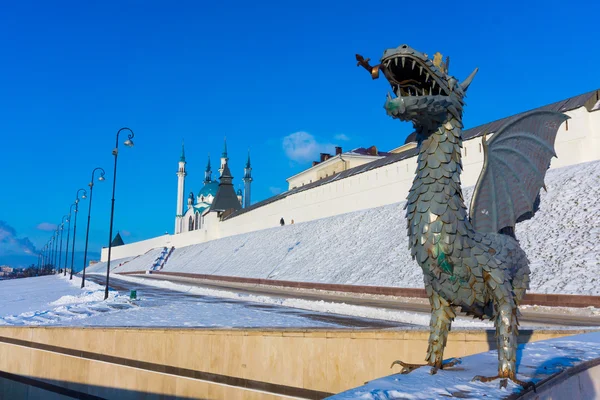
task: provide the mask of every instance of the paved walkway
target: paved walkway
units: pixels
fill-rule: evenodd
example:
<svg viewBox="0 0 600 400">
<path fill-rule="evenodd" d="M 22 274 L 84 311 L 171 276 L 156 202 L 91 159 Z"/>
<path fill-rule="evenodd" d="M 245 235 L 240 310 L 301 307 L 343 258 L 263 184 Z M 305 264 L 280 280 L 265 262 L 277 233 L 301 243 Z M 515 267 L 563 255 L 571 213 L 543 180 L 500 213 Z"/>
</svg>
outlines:
<svg viewBox="0 0 600 400">
<path fill-rule="evenodd" d="M 155 301 L 163 299 L 167 301 L 180 300 L 210 303 L 231 304 L 241 304 L 248 308 L 259 309 L 264 312 L 270 312 L 280 314 L 299 316 L 306 318 L 307 322 L 306 328 L 312 328 L 310 321 L 315 321 L 324 322 L 337 325 L 341 328 L 377 328 L 381 329 L 410 327 L 415 325 L 404 323 L 328 313 L 311 311 L 281 306 L 231 299 L 194 294 L 182 292 L 136 283 L 129 282 L 118 278 L 118 276 L 111 276 L 110 281 L 110 288 L 122 292 L 128 293 L 134 289 L 146 299 L 150 299 Z M 86 279 L 101 285 L 105 284 L 105 277 L 98 275 L 86 275 Z"/>
<path fill-rule="evenodd" d="M 316 301 L 322 301 L 334 302 L 396 310 L 417 312 L 429 314 L 431 309 L 426 299 L 420 299 L 400 301 L 396 299 L 383 296 L 368 296 L 357 294 L 338 294 L 330 292 L 272 287 L 225 282 L 200 280 L 191 278 L 175 277 L 164 275 L 133 275 L 137 278 L 164 280 L 176 282 L 184 282 L 189 285 L 198 287 L 225 290 L 249 294 L 271 296 L 281 298 L 295 298 Z M 527 311 L 521 311 L 522 316 L 518 319 L 522 328 L 543 326 L 554 327 L 560 326 L 575 327 L 600 327 L 600 316 L 589 317 L 583 315 Z M 368 327 L 378 327 L 372 325 Z"/>
</svg>

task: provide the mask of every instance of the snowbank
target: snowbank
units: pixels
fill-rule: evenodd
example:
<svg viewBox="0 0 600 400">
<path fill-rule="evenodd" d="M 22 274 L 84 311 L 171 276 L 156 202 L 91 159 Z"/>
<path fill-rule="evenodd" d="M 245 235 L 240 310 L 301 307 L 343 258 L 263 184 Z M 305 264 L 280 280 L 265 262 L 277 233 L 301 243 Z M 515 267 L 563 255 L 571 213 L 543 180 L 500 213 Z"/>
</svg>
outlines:
<svg viewBox="0 0 600 400">
<path fill-rule="evenodd" d="M 423 287 L 421 270 L 410 257 L 402 202 L 396 204 L 345 214 L 323 219 L 239 235 L 176 249 L 161 271 L 181 272 L 313 282 L 405 287 L 412 288 Z M 546 181 L 548 192 L 542 191 L 540 209 L 534 218 L 517 225 L 517 235 L 531 262 L 531 292 L 600 295 L 600 168 L 600 160 L 548 171 Z M 163 249 L 156 249 L 119 267 L 115 272 L 149 270 Z M 469 205 L 473 188 L 464 189 L 465 202 Z M 95 268 L 102 270 L 106 263 L 99 263 Z"/>
</svg>

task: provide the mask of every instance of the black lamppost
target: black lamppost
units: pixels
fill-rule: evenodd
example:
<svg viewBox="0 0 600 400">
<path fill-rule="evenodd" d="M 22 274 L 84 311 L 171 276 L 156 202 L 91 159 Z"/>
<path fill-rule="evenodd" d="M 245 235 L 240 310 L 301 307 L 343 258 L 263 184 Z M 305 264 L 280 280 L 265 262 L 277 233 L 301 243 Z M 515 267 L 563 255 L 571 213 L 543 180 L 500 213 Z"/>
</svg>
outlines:
<svg viewBox="0 0 600 400">
<path fill-rule="evenodd" d="M 109 284 L 110 264 L 111 258 L 112 238 L 113 224 L 115 196 L 116 179 L 117 171 L 118 143 L 119 145 L 119 134 L 124 130 L 129 130 L 128 138 L 123 144 L 128 147 L 133 147 L 133 141 L 131 140 L 134 136 L 133 132 L 130 128 L 124 127 L 117 132 L 116 139 L 116 145 L 112 152 L 114 156 L 114 172 L 112 194 L 112 199 L 110 220 L 109 237 L 108 257 L 107 262 L 107 271 L 106 278 L 105 295 L 104 299 L 106 300 L 108 297 Z"/>
<path fill-rule="evenodd" d="M 83 191 L 82 199 L 85 199 L 87 194 L 85 190 L 83 189 L 78 189 L 76 196 L 75 205 L 74 225 L 73 232 L 74 233 L 73 238 L 72 246 L 71 263 L 70 276 L 70 280 L 72 280 L 73 274 L 74 254 L 74 250 L 76 239 L 76 227 L 77 217 L 79 198 L 79 191 Z"/>
<path fill-rule="evenodd" d="M 55 231 L 54 237 L 55 237 L 53 249 L 54 254 L 53 259 L 53 268 L 56 269 L 56 273 L 58 273 L 58 268 L 56 268 L 58 256 L 57 252 L 58 248 L 58 233 L 59 229 L 57 225 L 57 229 Z"/>
<path fill-rule="evenodd" d="M 62 217 L 61 222 L 60 229 L 61 233 L 60 236 L 59 255 L 59 259 L 58 263 L 59 269 L 62 264 L 62 243 L 64 227 L 65 220 L 64 222 L 64 220 L 66 217 L 68 222 L 68 216 L 66 215 Z"/>
<path fill-rule="evenodd" d="M 92 201 L 94 181 L 94 174 L 98 169 L 100 172 L 100 177 L 97 179 L 100 181 L 104 181 L 105 172 L 102 168 L 98 167 L 92 171 L 91 180 L 88 185 L 90 189 L 89 196 L 89 206 L 87 219 L 87 223 L 85 245 L 82 280 L 81 288 L 84 288 L 85 284 L 85 276 L 87 260 L 88 242 L 89 236 L 90 222 L 92 205 Z"/>
<path fill-rule="evenodd" d="M 49 243 L 49 265 L 52 266 L 53 258 L 54 239 L 54 236 L 51 236 L 51 237 L 48 243 Z"/>
<path fill-rule="evenodd" d="M 68 232 L 65 250 L 65 258 L 64 271 L 64 275 L 62 276 L 66 276 L 66 272 L 68 260 L 69 241 L 70 239 L 70 230 L 72 215 L 72 207 L 76 205 L 74 202 L 70 207 L 67 221 L 69 222 L 68 227 Z"/>
</svg>

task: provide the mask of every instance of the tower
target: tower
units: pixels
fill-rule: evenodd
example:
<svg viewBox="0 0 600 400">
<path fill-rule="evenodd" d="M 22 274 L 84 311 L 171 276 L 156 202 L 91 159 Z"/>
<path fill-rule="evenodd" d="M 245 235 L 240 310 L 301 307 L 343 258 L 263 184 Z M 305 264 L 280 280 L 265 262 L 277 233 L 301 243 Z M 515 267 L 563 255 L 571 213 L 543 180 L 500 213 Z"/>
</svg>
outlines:
<svg viewBox="0 0 600 400">
<path fill-rule="evenodd" d="M 251 171 L 250 152 L 248 149 L 248 157 L 244 172 L 243 183 L 244 181 L 244 198 L 243 207 L 246 208 L 250 206 L 251 202 L 251 184 L 252 180 Z"/>
<path fill-rule="evenodd" d="M 222 176 L 225 164 L 227 164 L 228 160 L 227 151 L 226 137 L 224 140 L 224 144 L 223 151 L 221 157 L 221 164 L 219 170 L 219 177 L 221 177 Z"/>
<path fill-rule="evenodd" d="M 204 185 L 211 182 L 212 180 L 211 173 L 212 175 L 210 160 L 210 155 L 208 155 L 208 162 L 205 171 Z"/>
<path fill-rule="evenodd" d="M 182 225 L 184 202 L 184 191 L 186 172 L 186 163 L 185 158 L 184 145 L 182 141 L 182 150 L 178 166 L 177 176 L 178 176 L 177 206 L 176 210 L 175 233 L 176 235 L 182 231 Z"/>
</svg>

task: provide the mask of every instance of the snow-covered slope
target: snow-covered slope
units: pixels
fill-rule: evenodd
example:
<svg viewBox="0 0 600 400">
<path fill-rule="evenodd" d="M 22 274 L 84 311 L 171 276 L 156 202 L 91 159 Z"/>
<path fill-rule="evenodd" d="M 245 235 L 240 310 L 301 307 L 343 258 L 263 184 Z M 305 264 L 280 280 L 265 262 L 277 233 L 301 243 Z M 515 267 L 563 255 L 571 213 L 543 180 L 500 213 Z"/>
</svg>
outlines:
<svg viewBox="0 0 600 400">
<path fill-rule="evenodd" d="M 167 271 L 332 283 L 408 287 L 423 287 L 421 270 L 410 257 L 402 202 L 396 204 L 345 214 L 323 219 L 234 236 L 177 249 L 172 254 L 162 270 Z M 531 292 L 541 293 L 600 294 L 600 162 L 596 161 L 548 171 L 546 181 L 548 192 L 542 191 L 540 209 L 534 218 L 517 225 L 517 235 L 531 262 Z M 148 270 L 152 263 L 140 257 L 122 265 L 121 270 Z M 465 200 L 468 207 L 473 191 L 473 187 L 464 189 Z"/>
</svg>

